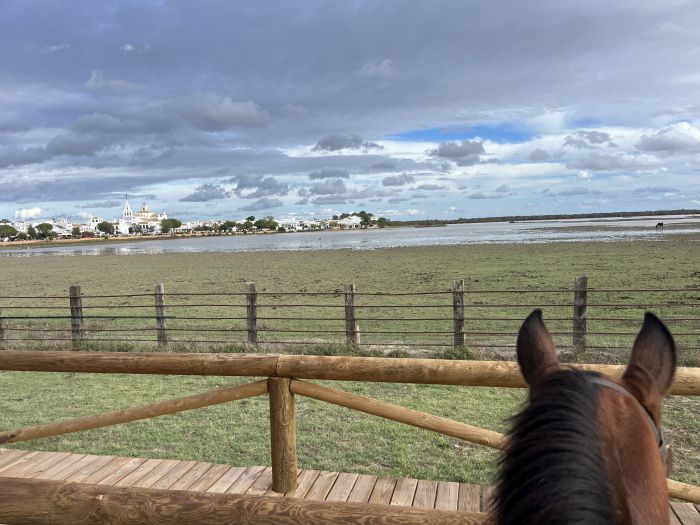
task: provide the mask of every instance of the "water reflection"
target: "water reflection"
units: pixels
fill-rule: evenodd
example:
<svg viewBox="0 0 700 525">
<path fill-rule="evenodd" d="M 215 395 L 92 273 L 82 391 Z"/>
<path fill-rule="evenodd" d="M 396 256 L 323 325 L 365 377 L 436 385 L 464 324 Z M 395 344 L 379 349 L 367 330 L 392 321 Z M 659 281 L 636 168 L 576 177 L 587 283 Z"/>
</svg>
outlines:
<svg viewBox="0 0 700 525">
<path fill-rule="evenodd" d="M 0 256 L 63 255 L 71 256 L 86 255 L 119 255 L 212 252 L 234 252 L 292 250 L 359 249 L 363 250 L 396 247 L 509 243 L 531 243 L 605 241 L 644 239 L 667 239 L 673 236 L 700 232 L 700 216 L 667 216 L 647 218 L 543 221 L 500 223 L 460 224 L 441 227 L 381 229 L 295 233 L 200 237 L 196 238 L 138 241 L 121 241 L 117 244 L 79 244 L 58 246 L 0 249 Z M 664 222 L 666 229 L 658 232 L 654 227 L 657 222 Z"/>
</svg>

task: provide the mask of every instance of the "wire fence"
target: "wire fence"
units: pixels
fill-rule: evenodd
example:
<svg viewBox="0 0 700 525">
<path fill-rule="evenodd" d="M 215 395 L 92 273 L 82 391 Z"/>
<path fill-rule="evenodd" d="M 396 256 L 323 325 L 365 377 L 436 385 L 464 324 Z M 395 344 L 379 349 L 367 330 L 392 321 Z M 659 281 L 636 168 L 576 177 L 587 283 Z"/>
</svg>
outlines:
<svg viewBox="0 0 700 525">
<path fill-rule="evenodd" d="M 492 349 L 512 353 L 520 323 L 533 308 L 541 308 L 558 348 L 580 352 L 590 349 L 630 349 L 645 310 L 654 310 L 670 327 L 680 349 L 700 350 L 700 287 L 670 288 L 589 288 L 586 276 L 578 276 L 573 288 L 465 289 L 463 280 L 453 281 L 451 289 L 418 291 L 358 291 L 353 283 L 328 291 L 295 291 L 257 290 L 255 283 L 248 283 L 244 291 L 216 292 L 178 291 L 166 293 L 162 284 L 157 285 L 153 293 L 90 294 L 73 285 L 66 295 L 0 295 L 0 344 L 2 348 L 41 345 L 81 345 L 87 342 L 131 343 L 143 346 L 160 345 L 224 345 L 242 346 L 346 345 L 374 348 L 395 348 Z"/>
</svg>

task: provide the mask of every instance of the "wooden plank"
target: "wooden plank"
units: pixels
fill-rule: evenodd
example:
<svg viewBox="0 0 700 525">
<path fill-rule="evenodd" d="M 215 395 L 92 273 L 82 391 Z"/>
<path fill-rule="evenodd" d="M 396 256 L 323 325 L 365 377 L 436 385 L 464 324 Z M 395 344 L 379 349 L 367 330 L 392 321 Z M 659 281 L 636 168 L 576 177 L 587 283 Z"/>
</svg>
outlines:
<svg viewBox="0 0 700 525">
<path fill-rule="evenodd" d="M 84 480 L 84 483 L 91 484 L 98 484 L 101 480 L 105 478 L 124 465 L 129 461 L 129 458 L 121 457 L 115 457 L 111 461 L 101 468 L 89 476 Z"/>
<path fill-rule="evenodd" d="M 95 472 L 107 464 L 113 459 L 113 456 L 85 455 L 71 466 L 71 473 L 64 477 L 64 481 L 82 482 Z"/>
<path fill-rule="evenodd" d="M 180 461 L 175 467 L 171 469 L 163 476 L 152 485 L 152 488 L 157 489 L 168 489 L 186 473 L 198 462 L 195 461 Z"/>
<path fill-rule="evenodd" d="M 358 474 L 346 473 L 340 473 L 338 476 L 334 485 L 326 498 L 326 501 L 346 501 L 352 490 L 358 478 Z"/>
<path fill-rule="evenodd" d="M 495 492 L 495 488 L 492 486 L 483 486 L 482 509 L 483 512 L 489 512 L 492 508 L 493 499 Z"/>
<path fill-rule="evenodd" d="M 329 493 L 339 474 L 338 472 L 326 472 L 322 471 L 305 496 L 304 499 L 320 501 L 324 501 Z"/>
<path fill-rule="evenodd" d="M 390 501 L 390 505 L 411 507 L 412 505 L 418 482 L 418 480 L 411 478 L 400 478 L 397 482 L 394 492 Z"/>
<path fill-rule="evenodd" d="M 692 503 L 682 503 L 672 502 L 671 507 L 682 525 L 696 525 L 700 524 L 700 514 Z"/>
<path fill-rule="evenodd" d="M 137 481 L 155 469 L 158 465 L 162 463 L 163 459 L 148 459 L 143 463 L 113 484 L 115 486 L 132 486 Z"/>
<path fill-rule="evenodd" d="M 29 458 L 25 461 L 19 462 L 13 466 L 4 470 L 3 477 L 25 477 L 22 473 L 34 467 L 40 467 L 47 461 L 52 461 L 52 453 L 48 452 L 38 452 L 38 453 Z"/>
<path fill-rule="evenodd" d="M 284 494 L 285 497 L 304 498 L 320 474 L 320 471 L 316 470 L 301 470 L 297 478 L 297 487 L 294 491 L 288 492 Z"/>
<path fill-rule="evenodd" d="M 419 480 L 416 487 L 415 494 L 412 505 L 413 507 L 430 509 L 435 508 L 438 486 L 438 482 L 430 480 Z"/>
<path fill-rule="evenodd" d="M 221 493 L 227 491 L 231 486 L 245 471 L 245 467 L 229 467 L 227 471 L 214 483 L 205 491 L 208 492 Z"/>
<path fill-rule="evenodd" d="M 480 486 L 460 483 L 459 490 L 458 507 L 458 511 L 475 512 L 479 512 L 481 508 L 480 502 L 481 494 L 481 490 Z"/>
<path fill-rule="evenodd" d="M 359 475 L 357 480 L 347 499 L 348 502 L 356 502 L 367 503 L 371 495 L 377 480 L 377 476 Z"/>
<path fill-rule="evenodd" d="M 23 454 L 15 458 L 9 462 L 4 465 L 0 470 L 0 475 L 4 475 L 4 472 L 15 467 L 17 465 L 22 464 L 30 460 L 39 453 L 36 451 L 28 451 Z"/>
<path fill-rule="evenodd" d="M 459 482 L 453 482 L 439 481 L 437 491 L 435 505 L 435 509 L 451 511 L 458 511 L 459 491 Z"/>
<path fill-rule="evenodd" d="M 172 469 L 179 464 L 178 460 L 168 459 L 170 460 L 164 460 L 160 463 L 152 470 L 147 474 L 132 484 L 132 487 L 138 487 L 149 488 L 164 476 Z"/>
<path fill-rule="evenodd" d="M 226 492 L 236 494 L 244 494 L 248 489 L 262 473 L 265 468 L 261 466 L 253 466 L 245 469 L 243 473 L 231 486 Z"/>
<path fill-rule="evenodd" d="M 213 464 L 204 462 L 197 462 L 190 470 L 170 487 L 170 490 L 190 490 L 191 485 L 193 484 L 213 466 Z"/>
<path fill-rule="evenodd" d="M 55 464 L 72 455 L 70 452 L 60 452 L 58 453 L 48 453 L 44 460 L 39 462 L 33 462 L 33 465 L 24 469 L 23 474 L 17 477 L 22 477 L 41 478 L 43 473 L 50 469 Z"/>
<path fill-rule="evenodd" d="M 73 454 L 56 464 L 50 469 L 44 472 L 41 479 L 47 479 L 59 481 L 65 480 L 69 476 L 74 473 L 78 467 L 76 466 L 87 456 L 79 454 Z M 113 459 L 113 457 L 109 456 L 108 457 Z"/>
<path fill-rule="evenodd" d="M 107 476 L 99 481 L 99 485 L 113 485 L 127 475 L 132 472 L 145 462 L 146 458 L 132 458 L 122 465 Z"/>
<path fill-rule="evenodd" d="M 369 503 L 375 503 L 387 505 L 390 503 L 396 484 L 397 480 L 388 478 L 378 478 L 373 489 L 369 499 Z"/>
<path fill-rule="evenodd" d="M 682 525 L 680 521 L 678 519 L 670 506 L 669 507 L 669 525 Z"/>
<path fill-rule="evenodd" d="M 16 449 L 1 449 L 4 450 L 0 454 L 0 473 L 3 467 L 14 460 L 23 455 L 27 453 L 27 451 Z"/>
<path fill-rule="evenodd" d="M 197 491 L 206 491 L 224 475 L 231 467 L 227 465 L 216 464 L 200 477 L 188 490 Z"/>
<path fill-rule="evenodd" d="M 273 469 L 269 467 L 266 467 L 261 474 L 255 481 L 248 489 L 244 494 L 251 495 L 264 495 L 269 488 L 271 488 L 273 479 Z"/>
</svg>

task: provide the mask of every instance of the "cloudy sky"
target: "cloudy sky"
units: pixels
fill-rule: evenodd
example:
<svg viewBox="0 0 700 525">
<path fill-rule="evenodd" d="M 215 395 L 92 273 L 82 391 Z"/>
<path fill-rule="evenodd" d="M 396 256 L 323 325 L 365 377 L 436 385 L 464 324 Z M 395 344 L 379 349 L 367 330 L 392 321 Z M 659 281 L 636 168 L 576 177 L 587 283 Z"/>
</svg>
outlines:
<svg viewBox="0 0 700 525">
<path fill-rule="evenodd" d="M 395 219 L 683 208 L 700 208 L 700 2 L 660 0 L 429 1 L 276 1 L 180 0 L 96 1 L 4 0 L 0 4 L 0 218 L 101 215 L 109 219 L 119 213 L 125 192 L 136 206 L 145 198 L 152 208 L 184 220 L 289 214 L 318 216 L 363 209 Z"/>
</svg>

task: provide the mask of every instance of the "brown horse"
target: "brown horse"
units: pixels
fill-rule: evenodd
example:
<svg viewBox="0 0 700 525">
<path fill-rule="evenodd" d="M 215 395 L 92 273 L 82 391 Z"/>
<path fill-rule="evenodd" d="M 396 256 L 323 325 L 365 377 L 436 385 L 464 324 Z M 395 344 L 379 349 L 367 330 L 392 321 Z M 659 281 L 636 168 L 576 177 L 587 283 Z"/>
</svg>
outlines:
<svg viewBox="0 0 700 525">
<path fill-rule="evenodd" d="M 672 384 L 676 365 L 675 344 L 669 331 L 657 317 L 648 312 L 634 344 L 629 362 L 621 380 L 614 380 L 596 373 L 580 371 L 560 366 L 553 341 L 543 322 L 541 310 L 535 310 L 523 323 L 517 339 L 517 358 L 522 373 L 529 387 L 529 403 L 514 419 L 505 453 L 501 459 L 492 520 L 499 525 L 514 524 L 607 524 L 669 524 L 669 498 L 665 481 L 670 462 L 660 425 L 662 399 Z"/>
</svg>

